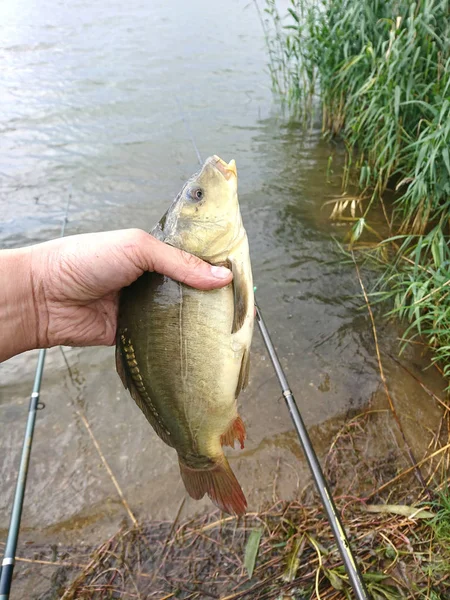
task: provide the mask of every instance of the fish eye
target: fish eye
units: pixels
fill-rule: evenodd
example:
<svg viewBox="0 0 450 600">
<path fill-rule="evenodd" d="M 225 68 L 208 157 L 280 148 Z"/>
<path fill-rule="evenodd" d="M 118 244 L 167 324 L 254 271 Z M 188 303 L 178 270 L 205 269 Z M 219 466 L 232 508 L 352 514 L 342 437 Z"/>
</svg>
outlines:
<svg viewBox="0 0 450 600">
<path fill-rule="evenodd" d="M 195 189 L 191 189 L 189 194 L 194 201 L 201 201 L 204 197 L 204 193 L 202 189 L 200 188 L 193 188 Z"/>
</svg>

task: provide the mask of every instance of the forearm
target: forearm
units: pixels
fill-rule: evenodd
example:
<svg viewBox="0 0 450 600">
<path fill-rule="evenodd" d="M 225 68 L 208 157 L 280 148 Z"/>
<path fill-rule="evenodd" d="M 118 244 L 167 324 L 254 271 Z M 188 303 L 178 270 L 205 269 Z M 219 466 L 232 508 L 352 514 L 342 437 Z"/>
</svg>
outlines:
<svg viewBox="0 0 450 600">
<path fill-rule="evenodd" d="M 33 296 L 33 285 L 31 271 L 31 252 L 26 248 L 14 250 L 0 250 L 0 362 L 27 350 L 38 347 L 38 327 L 37 318 Z"/>
</svg>

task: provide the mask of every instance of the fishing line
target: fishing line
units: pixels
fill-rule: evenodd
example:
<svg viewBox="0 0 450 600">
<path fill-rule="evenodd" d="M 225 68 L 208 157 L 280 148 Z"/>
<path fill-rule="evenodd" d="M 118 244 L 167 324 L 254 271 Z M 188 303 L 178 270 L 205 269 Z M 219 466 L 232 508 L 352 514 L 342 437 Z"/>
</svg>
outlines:
<svg viewBox="0 0 450 600">
<path fill-rule="evenodd" d="M 178 106 L 181 118 L 184 124 L 189 137 L 192 144 L 195 150 L 200 165 L 204 164 L 203 163 L 201 156 L 195 141 L 194 137 L 190 128 L 189 122 L 184 113 L 180 102 L 177 96 L 174 96 Z"/>
<path fill-rule="evenodd" d="M 318 491 L 336 542 L 351 584 L 357 600 L 369 600 L 369 596 L 359 568 L 346 535 L 341 519 L 334 502 L 330 488 L 326 481 L 321 467 L 295 399 L 291 390 L 266 326 L 260 309 L 255 300 L 256 318 L 261 334 L 276 374 L 288 409 L 302 447 L 315 484 Z M 176 101 L 179 107 L 181 119 L 185 124 L 187 133 L 196 152 L 199 163 L 204 164 L 185 115 L 176 96 Z"/>
<path fill-rule="evenodd" d="M 46 356 L 46 349 L 40 349 L 38 359 L 31 396 L 25 434 L 16 486 L 7 539 L 0 571 L 0 600 L 8 600 L 10 596 L 11 583 L 15 564 L 15 559 L 26 485 L 37 411 L 46 406 L 40 401 L 40 390 Z M 64 237 L 68 216 L 71 195 L 69 193 L 61 228 L 60 237 Z"/>
</svg>

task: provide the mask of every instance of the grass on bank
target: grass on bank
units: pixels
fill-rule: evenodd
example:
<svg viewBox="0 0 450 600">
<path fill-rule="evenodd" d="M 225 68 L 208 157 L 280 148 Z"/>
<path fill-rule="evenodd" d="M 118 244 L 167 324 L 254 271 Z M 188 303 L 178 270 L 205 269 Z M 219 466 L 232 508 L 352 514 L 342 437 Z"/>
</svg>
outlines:
<svg viewBox="0 0 450 600">
<path fill-rule="evenodd" d="M 292 0 L 285 16 L 280 14 L 275 0 L 266 0 L 264 11 L 260 13 L 266 37 L 273 88 L 281 99 L 307 122 L 314 118 L 314 111 L 320 106 L 324 133 L 342 139 L 346 149 L 346 166 L 343 177 L 344 190 L 351 184 L 359 187 L 359 201 L 340 200 L 332 217 L 354 221 L 350 240 L 354 242 L 367 230 L 370 210 L 380 204 L 386 220 L 387 239 L 381 242 L 372 252 L 385 268 L 378 290 L 379 298 L 394 300 L 394 313 L 410 322 L 409 335 L 427 334 L 446 375 L 450 376 L 450 255 L 449 251 L 450 215 L 450 0 Z M 362 214 L 356 217 L 355 203 Z"/>
</svg>

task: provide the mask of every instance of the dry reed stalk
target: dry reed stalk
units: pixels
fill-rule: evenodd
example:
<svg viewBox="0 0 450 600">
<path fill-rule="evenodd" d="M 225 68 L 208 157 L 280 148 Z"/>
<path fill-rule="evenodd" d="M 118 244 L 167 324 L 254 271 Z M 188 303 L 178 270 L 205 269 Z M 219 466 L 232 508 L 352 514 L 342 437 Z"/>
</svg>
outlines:
<svg viewBox="0 0 450 600">
<path fill-rule="evenodd" d="M 378 341 L 378 337 L 373 313 L 365 287 L 361 277 L 359 268 L 353 253 L 353 250 L 351 253 L 359 283 L 365 300 L 371 323 L 375 345 L 380 375 L 382 381 L 386 396 L 388 400 L 390 409 L 398 427 L 408 455 L 413 466 L 413 468 L 419 482 L 426 491 L 428 489 L 415 457 L 407 440 L 388 388 L 387 381 L 384 373 Z"/>
<path fill-rule="evenodd" d="M 139 524 L 127 501 L 119 484 L 96 438 L 85 414 L 81 407 L 75 408 L 73 402 L 71 402 L 76 414 L 80 418 L 88 433 L 95 447 L 104 467 L 108 473 L 126 511 L 134 526 L 138 528 Z M 67 368 L 71 382 L 77 390 L 79 386 L 76 382 L 66 356 L 62 347 L 60 345 L 60 350 Z"/>
</svg>

